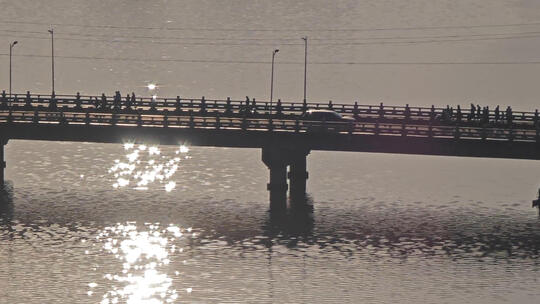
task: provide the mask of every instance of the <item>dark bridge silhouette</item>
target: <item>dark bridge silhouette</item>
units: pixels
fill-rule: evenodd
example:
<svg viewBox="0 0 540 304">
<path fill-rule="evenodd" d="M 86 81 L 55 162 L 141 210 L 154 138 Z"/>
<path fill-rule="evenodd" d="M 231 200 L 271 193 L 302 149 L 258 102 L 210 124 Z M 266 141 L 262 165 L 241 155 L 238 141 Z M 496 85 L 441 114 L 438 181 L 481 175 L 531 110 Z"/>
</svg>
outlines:
<svg viewBox="0 0 540 304">
<path fill-rule="evenodd" d="M 279 101 L 273 105 L 247 98 L 243 101 L 175 98 L 140 98 L 133 94 L 122 97 L 118 92 L 113 96 L 51 95 L 16 94 L 10 97 L 4 91 L 0 97 L 0 124 L 1 158 L 0 183 L 4 184 L 4 145 L 11 139 L 120 143 L 131 140 L 169 145 L 188 144 L 199 146 L 262 148 L 262 160 L 270 171 L 269 187 L 271 208 L 282 208 L 286 205 L 287 191 L 290 187 L 291 201 L 304 201 L 308 174 L 306 170 L 306 156 L 313 150 L 373 152 L 497 158 L 540 159 L 540 121 L 538 112 L 516 112 L 508 108 L 504 110 L 473 107 L 469 109 L 453 108 L 394 106 L 379 105 L 296 103 Z M 308 110 L 333 110 L 341 114 L 351 116 L 355 120 L 312 120 L 304 115 Z"/>
</svg>

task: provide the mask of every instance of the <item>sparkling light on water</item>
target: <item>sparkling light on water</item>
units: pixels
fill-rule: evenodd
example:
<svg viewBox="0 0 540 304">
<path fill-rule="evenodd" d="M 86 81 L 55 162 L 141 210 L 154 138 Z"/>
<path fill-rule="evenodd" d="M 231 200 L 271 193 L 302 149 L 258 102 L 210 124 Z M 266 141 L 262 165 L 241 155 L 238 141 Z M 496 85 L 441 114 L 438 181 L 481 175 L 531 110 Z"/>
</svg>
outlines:
<svg viewBox="0 0 540 304">
<path fill-rule="evenodd" d="M 97 240 L 103 240 L 103 249 L 121 262 L 122 266 L 121 272 L 116 274 L 106 273 L 103 277 L 110 282 L 110 289 L 102 297 L 101 304 L 132 303 L 150 304 L 175 303 L 179 296 L 177 290 L 172 288 L 173 279 L 167 275 L 166 271 L 170 264 L 169 253 L 175 252 L 179 242 L 184 241 L 184 229 L 174 225 L 170 225 L 165 229 L 158 224 L 146 224 L 141 232 L 134 223 L 130 222 L 106 228 L 98 235 Z M 92 289 L 98 286 L 94 281 L 87 285 Z M 190 287 L 185 289 L 187 293 L 191 293 L 193 289 Z M 91 296 L 95 292 L 91 290 L 87 294 Z M 175 275 L 179 275 L 179 271 L 175 271 Z"/>
<path fill-rule="evenodd" d="M 157 148 L 159 147 L 153 146 L 151 147 L 150 147 L 148 151 L 150 155 L 158 155 L 160 154 L 160 150 Z"/>
<path fill-rule="evenodd" d="M 167 183 L 165 186 L 165 190 L 168 192 L 172 191 L 175 188 L 176 184 L 177 183 L 170 181 L 172 182 Z"/>
<path fill-rule="evenodd" d="M 114 175 L 115 181 L 112 185 L 115 189 L 126 187 L 131 185 L 135 190 L 147 190 L 150 185 L 156 183 L 160 185 L 165 191 L 170 192 L 176 188 L 176 182 L 170 180 L 177 171 L 182 158 L 163 155 L 158 146 L 148 146 L 143 144 L 136 146 L 132 143 L 125 143 L 124 146 L 126 153 L 124 162 L 116 158 L 113 166 L 108 170 L 109 174 Z M 188 154 L 189 148 L 182 144 L 174 154 Z M 187 155 L 183 159 L 188 159 Z"/>
<path fill-rule="evenodd" d="M 185 145 L 181 145 L 178 151 L 180 153 L 187 153 L 189 152 L 189 148 Z"/>
</svg>

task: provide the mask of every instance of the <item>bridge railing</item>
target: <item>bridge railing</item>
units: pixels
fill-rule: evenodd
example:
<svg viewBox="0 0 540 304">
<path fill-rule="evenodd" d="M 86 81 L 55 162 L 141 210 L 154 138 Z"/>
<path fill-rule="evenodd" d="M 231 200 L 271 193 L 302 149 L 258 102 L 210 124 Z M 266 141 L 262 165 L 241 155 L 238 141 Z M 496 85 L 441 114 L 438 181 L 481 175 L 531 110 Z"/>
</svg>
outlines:
<svg viewBox="0 0 540 304">
<path fill-rule="evenodd" d="M 0 98 L 0 111 L 33 111 L 48 112 L 77 113 L 137 115 L 170 115 L 189 116 L 196 115 L 200 116 L 241 118 L 246 116 L 252 119 L 272 119 L 291 120 L 300 119 L 305 112 L 310 109 L 330 109 L 343 114 L 352 114 L 358 123 L 383 123 L 416 124 L 438 126 L 460 127 L 528 129 L 533 130 L 540 128 L 538 111 L 532 112 L 515 112 L 507 113 L 485 110 L 479 113 L 471 110 L 454 110 L 449 108 L 421 107 L 373 105 L 362 105 L 329 104 L 283 103 L 279 101 L 271 106 L 267 103 L 258 103 L 254 100 L 241 101 L 228 99 L 224 100 L 208 100 L 204 98 L 199 99 L 132 97 L 126 98 L 111 96 L 55 95 L 41 95 L 31 94 L 6 96 L 5 91 Z"/>
<path fill-rule="evenodd" d="M 442 115 L 449 112 L 454 116 L 458 116 L 458 109 L 435 107 L 411 107 L 407 106 L 379 105 L 345 104 L 333 104 L 330 100 L 327 104 L 319 103 L 285 102 L 277 101 L 271 105 L 267 102 L 258 102 L 254 99 L 248 100 L 217 99 L 195 98 L 183 98 L 179 96 L 172 98 L 135 97 L 132 101 L 132 96 L 128 96 L 133 107 L 164 109 L 171 109 L 177 107 L 198 110 L 225 109 L 229 108 L 232 110 L 246 108 L 257 111 L 278 113 L 285 112 L 302 113 L 309 109 L 320 109 L 333 110 L 339 113 L 354 115 L 393 116 L 404 116 L 429 118 L 433 116 Z M 95 106 L 103 102 L 103 98 L 109 107 L 114 107 L 115 96 L 66 95 L 59 95 L 25 94 L 15 94 L 11 97 L 3 93 L 0 99 L 0 103 L 12 105 L 39 104 L 46 106 L 53 103 L 59 106 L 65 105 L 69 107 L 82 106 Z M 532 121 L 538 116 L 538 112 L 512 111 L 512 120 L 517 121 Z M 483 116 L 483 109 L 479 114 L 476 108 L 473 112 L 470 108 L 459 109 L 463 121 L 470 117 L 479 118 Z M 491 108 L 488 112 L 488 118 L 493 119 L 497 118 L 501 119 L 505 118 L 505 111 L 500 111 L 498 116 Z M 120 107 L 125 107 L 128 98 L 120 96 L 118 103 Z"/>
<path fill-rule="evenodd" d="M 318 121 L 284 118 L 262 118 L 215 116 L 200 116 L 192 111 L 185 115 L 176 115 L 167 111 L 158 114 L 146 115 L 139 113 L 86 113 L 55 111 L 0 110 L 0 123 L 17 124 L 31 123 L 36 124 L 84 125 L 93 126 L 126 126 L 170 128 L 212 129 L 308 133 L 323 133 L 336 134 L 340 133 L 369 135 L 423 137 L 465 139 L 465 138 L 487 140 L 533 141 L 540 142 L 540 128 L 530 129 L 457 126 L 444 126 L 420 124 L 409 124 L 366 122 L 349 123 L 345 122 Z"/>
<path fill-rule="evenodd" d="M 434 116 L 441 115 L 450 110 L 446 108 L 424 107 L 392 106 L 385 105 L 331 104 L 309 103 L 277 102 L 270 106 L 268 102 L 256 103 L 254 99 L 249 101 L 249 106 L 246 101 L 232 100 L 202 99 L 166 98 L 137 97 L 130 101 L 133 107 L 164 109 L 181 108 L 189 108 L 195 110 L 226 109 L 237 110 L 247 107 L 252 110 L 277 113 L 288 112 L 304 112 L 309 109 L 330 109 L 339 113 L 355 115 L 392 116 L 405 116 L 430 118 Z M 114 106 L 114 96 L 63 95 L 46 95 L 28 94 L 22 95 L 16 94 L 11 97 L 2 95 L 2 103 L 13 105 L 36 104 L 49 105 L 53 103 L 58 106 L 65 105 L 69 107 L 84 106 L 99 106 L 104 100 L 110 107 Z M 533 121 L 537 113 L 533 112 L 512 112 L 513 120 Z M 471 109 L 460 110 L 463 120 L 471 116 Z M 125 107 L 127 98 L 121 97 L 118 105 Z M 493 111 L 489 111 L 488 117 L 493 119 L 497 116 Z M 457 110 L 452 109 L 453 116 L 457 116 Z M 482 114 L 475 113 L 473 117 L 481 117 Z M 499 119 L 503 117 L 506 113 L 500 112 Z"/>
</svg>

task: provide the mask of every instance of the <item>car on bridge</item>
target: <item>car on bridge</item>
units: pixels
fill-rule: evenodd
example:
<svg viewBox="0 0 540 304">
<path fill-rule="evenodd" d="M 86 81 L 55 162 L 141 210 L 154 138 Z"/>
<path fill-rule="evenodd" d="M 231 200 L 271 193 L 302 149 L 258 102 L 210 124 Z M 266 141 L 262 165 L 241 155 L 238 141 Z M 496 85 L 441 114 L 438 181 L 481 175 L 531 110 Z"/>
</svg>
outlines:
<svg viewBox="0 0 540 304">
<path fill-rule="evenodd" d="M 305 112 L 301 117 L 303 124 L 307 129 L 308 132 L 323 132 L 327 131 L 332 132 L 347 132 L 355 127 L 356 121 L 353 117 L 344 116 L 334 111 L 330 110 L 312 109 Z"/>
</svg>

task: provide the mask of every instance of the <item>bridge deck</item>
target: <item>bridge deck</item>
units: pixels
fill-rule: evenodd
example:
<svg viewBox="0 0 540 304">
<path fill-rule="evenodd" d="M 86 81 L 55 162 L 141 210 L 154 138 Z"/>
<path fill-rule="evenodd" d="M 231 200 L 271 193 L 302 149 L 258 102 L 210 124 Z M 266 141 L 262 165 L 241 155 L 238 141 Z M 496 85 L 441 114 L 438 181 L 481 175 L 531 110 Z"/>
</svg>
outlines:
<svg viewBox="0 0 540 304">
<path fill-rule="evenodd" d="M 324 108 L 319 104 L 278 103 L 274 104 L 226 100 L 199 100 L 136 98 L 122 99 L 118 97 L 72 96 L 15 95 L 11 98 L 4 94 L 0 99 L 0 137 L 10 139 L 72 140 L 78 141 L 117 142 L 138 139 L 143 139 L 168 144 L 176 144 L 187 141 L 195 145 L 242 147 L 261 147 L 274 144 L 303 145 L 312 149 L 446 155 L 540 159 L 540 132 L 538 112 L 513 112 L 497 113 L 486 109 L 481 113 L 465 110 L 461 111 L 438 108 L 350 105 L 324 105 L 325 109 L 333 109 L 337 112 L 354 115 L 356 122 L 312 121 L 303 119 L 301 115 L 308 109 Z"/>
</svg>

